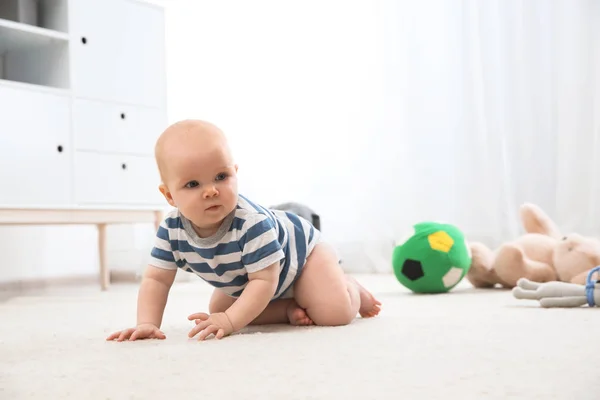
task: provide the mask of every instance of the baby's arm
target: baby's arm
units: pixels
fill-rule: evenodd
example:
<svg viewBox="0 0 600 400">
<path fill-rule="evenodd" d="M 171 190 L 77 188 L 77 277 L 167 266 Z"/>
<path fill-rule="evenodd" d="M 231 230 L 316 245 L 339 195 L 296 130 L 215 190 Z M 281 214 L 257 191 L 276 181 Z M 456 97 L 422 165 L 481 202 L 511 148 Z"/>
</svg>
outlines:
<svg viewBox="0 0 600 400">
<path fill-rule="evenodd" d="M 151 253 L 151 260 L 146 270 L 138 293 L 137 310 L 137 323 L 135 328 L 131 328 L 113 333 L 106 339 L 122 341 L 126 339 L 133 340 L 147 338 L 155 338 L 164 339 L 165 335 L 160 329 L 169 291 L 174 281 L 178 268 L 177 261 L 173 252 L 169 235 L 169 227 L 177 216 L 174 210 L 163 220 L 158 228 Z"/>
<path fill-rule="evenodd" d="M 203 340 L 213 333 L 217 339 L 219 339 L 243 328 L 259 316 L 265 309 L 276 291 L 279 277 L 279 261 L 261 270 L 248 274 L 249 281 L 238 299 L 225 312 L 209 314 L 203 313 L 196 313 L 189 316 L 189 320 L 200 320 L 187 335 L 191 338 L 199 333 L 198 340 Z"/>
<path fill-rule="evenodd" d="M 200 313 L 189 315 L 188 320 L 200 320 L 190 332 L 188 337 L 193 337 L 200 332 L 199 341 L 213 334 L 219 339 L 243 328 L 259 316 L 266 308 L 276 291 L 279 280 L 280 268 L 280 261 L 286 256 L 278 240 L 279 235 L 274 221 L 266 215 L 257 215 L 252 219 L 247 219 L 239 242 L 241 251 L 241 260 L 248 274 L 248 281 L 240 296 L 226 312 L 210 314 Z"/>
<path fill-rule="evenodd" d="M 276 291 L 279 278 L 279 261 L 260 271 L 248 274 L 249 282 L 236 302 L 225 312 L 233 326 L 234 331 L 242 329 L 259 316 L 266 308 Z"/>
<path fill-rule="evenodd" d="M 166 337 L 162 331 L 160 331 L 160 327 L 169 292 L 175 278 L 177 271 L 159 268 L 149 265 L 145 273 L 139 290 L 137 306 L 137 323 L 135 328 L 131 328 L 115 332 L 110 335 L 106 340 L 112 340 L 117 339 L 117 341 L 151 338 L 165 339 Z"/>
<path fill-rule="evenodd" d="M 170 289 L 174 281 L 177 271 L 159 268 L 149 265 L 144 276 L 139 292 L 138 299 L 137 325 L 147 324 L 151 324 L 159 328 L 161 324 L 164 311 Z"/>
</svg>

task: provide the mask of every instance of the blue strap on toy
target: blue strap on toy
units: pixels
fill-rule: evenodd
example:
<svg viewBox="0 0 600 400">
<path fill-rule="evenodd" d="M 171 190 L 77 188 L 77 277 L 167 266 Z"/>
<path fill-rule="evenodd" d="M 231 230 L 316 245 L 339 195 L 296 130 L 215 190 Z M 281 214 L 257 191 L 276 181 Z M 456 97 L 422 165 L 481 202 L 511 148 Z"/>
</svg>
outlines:
<svg viewBox="0 0 600 400">
<path fill-rule="evenodd" d="M 596 306 L 594 299 L 594 291 L 596 283 L 595 281 L 592 281 L 592 275 L 596 272 L 600 272 L 600 266 L 597 266 L 597 267 L 591 270 L 588 274 L 586 282 L 586 292 L 588 304 L 591 308 L 592 307 Z"/>
</svg>

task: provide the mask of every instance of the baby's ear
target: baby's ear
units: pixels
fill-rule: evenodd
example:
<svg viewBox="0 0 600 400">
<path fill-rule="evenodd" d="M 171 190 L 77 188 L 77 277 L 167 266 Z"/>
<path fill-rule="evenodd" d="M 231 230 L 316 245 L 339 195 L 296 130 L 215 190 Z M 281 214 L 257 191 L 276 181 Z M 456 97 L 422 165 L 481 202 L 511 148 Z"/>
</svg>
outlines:
<svg viewBox="0 0 600 400">
<path fill-rule="evenodd" d="M 176 206 L 173 199 L 171 194 L 167 186 L 163 183 L 162 182 L 159 186 L 159 190 L 163 195 L 167 201 L 171 206 L 176 207 Z"/>
</svg>

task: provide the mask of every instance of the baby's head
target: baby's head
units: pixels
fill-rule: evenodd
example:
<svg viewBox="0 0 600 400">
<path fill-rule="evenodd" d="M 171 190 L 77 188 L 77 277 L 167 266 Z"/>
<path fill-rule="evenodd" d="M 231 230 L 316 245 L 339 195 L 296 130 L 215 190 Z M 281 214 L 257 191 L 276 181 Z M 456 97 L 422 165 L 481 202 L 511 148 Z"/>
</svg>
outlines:
<svg viewBox="0 0 600 400">
<path fill-rule="evenodd" d="M 155 155 L 161 179 L 160 190 L 170 205 L 177 207 L 182 214 L 193 223 L 195 229 L 201 237 L 211 236 L 216 231 L 225 217 L 235 209 L 238 195 L 237 182 L 237 166 L 234 162 L 226 137 L 220 129 L 207 122 L 196 120 L 184 120 L 171 125 L 164 131 L 156 142 Z"/>
</svg>

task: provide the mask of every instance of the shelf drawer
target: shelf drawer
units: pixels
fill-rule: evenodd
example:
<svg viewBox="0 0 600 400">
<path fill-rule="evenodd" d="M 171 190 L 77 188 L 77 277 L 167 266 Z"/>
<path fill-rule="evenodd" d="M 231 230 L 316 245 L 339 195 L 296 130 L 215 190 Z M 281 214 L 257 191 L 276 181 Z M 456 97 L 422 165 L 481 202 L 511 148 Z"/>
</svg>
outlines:
<svg viewBox="0 0 600 400">
<path fill-rule="evenodd" d="M 147 155 L 153 155 L 155 142 L 159 135 L 166 127 L 166 117 L 162 110 L 142 107 L 124 106 L 95 101 L 83 100 L 75 100 L 74 105 L 73 116 L 76 148 L 80 150 Z"/>
<path fill-rule="evenodd" d="M 159 205 L 164 206 L 166 201 L 159 191 L 160 178 L 153 157 L 111 154 L 90 153 L 78 151 L 75 155 L 75 201 L 79 204 Z"/>
<path fill-rule="evenodd" d="M 73 88 L 76 96 L 81 97 L 154 107 L 162 107 L 165 103 L 166 88 L 165 73 L 165 32 L 163 11 L 159 8 L 138 2 L 119 0 L 79 0 L 70 2 L 71 37 L 73 62 Z"/>
<path fill-rule="evenodd" d="M 30 90 L 12 88 L 0 83 L 0 206 L 52 206 L 69 204 L 71 194 L 70 139 L 70 98 L 52 94 L 40 93 Z"/>
</svg>

